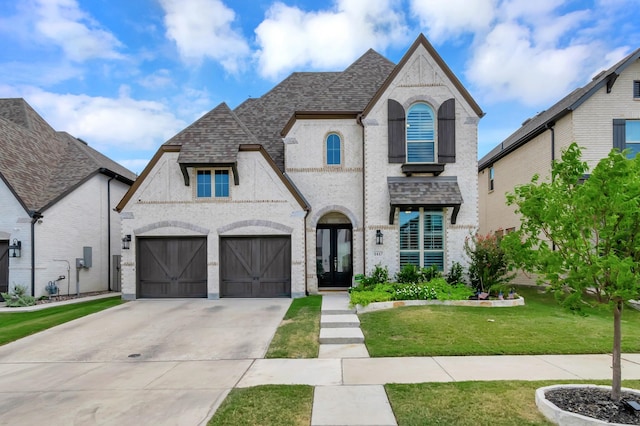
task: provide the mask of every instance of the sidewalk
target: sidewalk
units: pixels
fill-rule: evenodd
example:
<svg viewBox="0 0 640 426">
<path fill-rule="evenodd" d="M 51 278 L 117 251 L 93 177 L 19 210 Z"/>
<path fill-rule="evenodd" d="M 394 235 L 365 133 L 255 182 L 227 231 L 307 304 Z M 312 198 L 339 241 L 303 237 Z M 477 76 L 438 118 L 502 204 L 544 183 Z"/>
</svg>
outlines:
<svg viewBox="0 0 640 426">
<path fill-rule="evenodd" d="M 409 383 L 504 380 L 611 380 L 611 358 L 610 354 L 576 355 L 463 356 L 371 358 L 359 342 L 349 342 L 341 345 L 321 344 L 321 352 L 325 357 L 314 359 L 255 359 L 236 387 L 248 387 L 267 384 L 303 384 L 315 386 L 311 425 L 396 425 L 395 417 L 382 385 L 390 383 Z M 321 328 L 321 336 L 326 335 L 325 324 L 331 327 L 348 329 L 354 327 L 353 318 L 348 317 L 348 295 L 341 294 L 323 296 Z M 640 379 L 640 354 L 622 354 L 622 376 L 626 379 Z M 333 314 L 342 317 L 347 325 L 341 327 L 334 324 L 341 319 L 330 320 L 327 316 Z M 327 354 L 336 354 L 333 359 Z M 348 335 L 353 336 L 353 330 Z"/>
</svg>

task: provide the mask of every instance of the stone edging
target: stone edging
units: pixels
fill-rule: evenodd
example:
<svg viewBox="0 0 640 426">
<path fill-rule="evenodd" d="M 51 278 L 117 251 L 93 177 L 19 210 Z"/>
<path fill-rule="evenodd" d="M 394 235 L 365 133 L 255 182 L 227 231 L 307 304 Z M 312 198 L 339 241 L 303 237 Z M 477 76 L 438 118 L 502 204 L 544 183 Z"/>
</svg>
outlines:
<svg viewBox="0 0 640 426">
<path fill-rule="evenodd" d="M 585 384 L 564 384 L 562 385 L 553 385 L 536 389 L 535 398 L 536 405 L 541 413 L 548 419 L 555 424 L 562 425 L 580 426 L 597 425 L 620 426 L 626 426 L 619 423 L 611 423 L 563 410 L 545 398 L 545 392 L 560 388 L 600 388 L 610 390 L 611 386 L 604 386 Z M 628 388 L 622 388 L 622 391 L 632 393 L 640 396 L 640 391 Z"/>
<path fill-rule="evenodd" d="M 448 300 L 444 301 L 436 300 L 405 300 L 401 301 L 373 302 L 366 306 L 356 305 L 356 309 L 357 313 L 362 313 L 388 309 L 399 307 L 408 306 L 440 305 L 449 306 L 483 307 L 505 307 L 524 306 L 525 302 L 523 296 L 516 299 L 494 300 Z"/>
</svg>

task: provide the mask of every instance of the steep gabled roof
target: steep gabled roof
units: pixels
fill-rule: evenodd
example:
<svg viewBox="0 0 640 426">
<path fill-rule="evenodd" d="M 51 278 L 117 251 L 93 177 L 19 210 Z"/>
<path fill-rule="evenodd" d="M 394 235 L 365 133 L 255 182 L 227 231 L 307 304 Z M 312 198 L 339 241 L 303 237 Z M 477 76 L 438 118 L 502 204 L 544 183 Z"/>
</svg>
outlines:
<svg viewBox="0 0 640 426">
<path fill-rule="evenodd" d="M 485 114 L 477 103 L 437 52 L 422 33 L 420 34 L 400 61 L 373 95 L 364 109 L 362 113 L 363 118 L 367 115 L 385 91 L 419 46 L 423 46 L 456 88 L 479 117 L 483 117 Z"/>
<path fill-rule="evenodd" d="M 482 170 L 539 135 L 552 126 L 561 118 L 579 107 L 601 88 L 606 87 L 607 93 L 611 90 L 618 76 L 630 65 L 640 58 L 640 49 L 638 49 L 607 70 L 598 74 L 586 85 L 576 89 L 548 109 L 525 121 L 522 126 L 487 154 L 479 161 L 478 170 Z"/>
<path fill-rule="evenodd" d="M 0 99 L 0 175 L 27 212 L 42 212 L 96 173 L 103 173 L 115 177 L 130 185 L 136 177 L 133 173 L 90 147 L 85 143 L 64 132 L 57 132 L 52 128 L 22 99 Z"/>
</svg>

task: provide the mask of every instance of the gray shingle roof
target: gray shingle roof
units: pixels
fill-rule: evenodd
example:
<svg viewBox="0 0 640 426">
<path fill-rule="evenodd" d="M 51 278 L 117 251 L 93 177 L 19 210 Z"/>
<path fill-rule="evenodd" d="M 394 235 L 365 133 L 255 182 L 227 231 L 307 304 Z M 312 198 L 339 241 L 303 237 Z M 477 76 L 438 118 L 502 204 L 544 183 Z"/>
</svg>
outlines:
<svg viewBox="0 0 640 426">
<path fill-rule="evenodd" d="M 626 67 L 640 58 L 640 49 L 638 49 L 605 71 L 598 74 L 586 85 L 574 90 L 548 109 L 525 121 L 522 126 L 487 154 L 479 161 L 478 170 L 482 170 L 543 132 L 547 127 L 565 115 L 577 108 L 596 92 L 605 86 L 614 84 L 618 76 Z"/>
<path fill-rule="evenodd" d="M 237 107 L 230 116 L 230 111 L 221 112 L 220 108 L 229 110 L 223 103 L 165 143 L 165 145 L 182 145 L 189 153 L 181 153 L 179 161 L 193 163 L 225 163 L 234 162 L 239 143 L 260 143 L 272 158 L 280 170 L 284 170 L 284 148 L 281 132 L 296 111 L 361 112 L 394 68 L 394 64 L 373 50 L 369 50 L 343 72 L 295 72 L 261 97 L 248 99 Z M 242 132 L 249 132 L 249 136 Z"/>
<path fill-rule="evenodd" d="M 166 145 L 181 145 L 178 162 L 182 164 L 197 164 L 236 163 L 239 144 L 247 144 L 258 143 L 254 136 L 229 108 L 226 104 L 222 103 L 167 142 Z"/>
<path fill-rule="evenodd" d="M 395 208 L 422 207 L 431 208 L 454 207 L 451 219 L 452 224 L 456 223 L 457 215 L 463 200 L 457 181 L 457 177 L 447 176 L 427 177 L 388 177 L 387 181 L 390 198 L 390 210 L 389 223 L 393 224 Z"/>
<path fill-rule="evenodd" d="M 28 211 L 41 211 L 48 207 L 92 175 L 99 172 L 111 175 L 118 175 L 120 180 L 130 184 L 135 178 L 135 174 L 96 151 L 81 141 L 64 132 L 57 132 L 46 123 L 28 104 L 24 99 L 0 99 L 0 175 Z"/>
</svg>

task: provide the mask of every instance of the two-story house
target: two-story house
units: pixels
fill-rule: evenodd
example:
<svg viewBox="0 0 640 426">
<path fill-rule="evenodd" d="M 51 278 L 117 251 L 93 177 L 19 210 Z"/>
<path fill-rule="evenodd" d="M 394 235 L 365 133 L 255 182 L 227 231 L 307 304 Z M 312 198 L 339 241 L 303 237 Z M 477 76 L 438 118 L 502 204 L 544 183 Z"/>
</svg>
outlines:
<svg viewBox="0 0 640 426">
<path fill-rule="evenodd" d="M 575 141 L 582 149 L 583 159 L 592 168 L 614 148 L 623 149 L 630 147 L 632 156 L 640 151 L 640 48 L 608 69 L 594 76 L 588 84 L 573 91 L 548 109 L 525 121 L 521 127 L 481 159 L 478 166 L 479 192 L 479 210 L 480 232 L 484 234 L 493 232 L 502 233 L 520 227 L 520 217 L 514 213 L 514 206 L 506 206 L 506 193 L 512 193 L 517 185 L 529 183 L 535 173 L 542 179 L 550 179 L 552 161 L 560 159 L 563 150 Z M 525 282 L 532 282 L 525 277 L 518 277 Z"/>
<path fill-rule="evenodd" d="M 224 102 L 163 144 L 117 207 L 121 213 L 124 239 L 131 248 L 122 254 L 123 298 L 160 297 L 298 297 L 324 289 L 349 288 L 356 273 L 370 273 L 376 265 L 387 266 L 392 275 L 406 264 L 427 267 L 434 264 L 445 273 L 454 261 L 464 263 L 464 239 L 477 228 L 477 127 L 482 110 L 423 35 L 419 36 L 397 65 L 371 49 L 342 72 L 295 72 L 261 97 L 247 100 L 232 111 Z"/>
<path fill-rule="evenodd" d="M 70 294 L 111 290 L 118 290 L 121 242 L 120 219 L 114 208 L 136 178 L 134 174 L 92 148 L 87 143 L 64 132 L 55 131 L 23 98 L 0 99 L 0 292 L 8 292 L 16 286 L 25 286 L 30 294 L 37 297 L 47 295 L 46 287 L 50 281 L 58 287 L 58 294 Z"/>
</svg>

